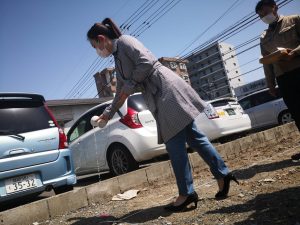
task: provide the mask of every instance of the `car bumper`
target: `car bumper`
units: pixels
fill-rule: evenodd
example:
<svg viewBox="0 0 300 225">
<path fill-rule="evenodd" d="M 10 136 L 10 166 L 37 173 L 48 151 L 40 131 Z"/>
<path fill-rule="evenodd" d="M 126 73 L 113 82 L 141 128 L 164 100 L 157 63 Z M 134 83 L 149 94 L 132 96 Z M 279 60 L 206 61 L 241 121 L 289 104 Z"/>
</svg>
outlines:
<svg viewBox="0 0 300 225">
<path fill-rule="evenodd" d="M 206 115 L 202 112 L 195 120 L 197 125 L 198 125 L 200 130 L 211 140 L 214 140 L 224 136 L 244 131 L 251 129 L 251 121 L 248 115 L 244 114 L 239 116 L 234 116 L 230 118 L 226 117 L 221 117 L 214 119 L 208 119 Z"/>
<path fill-rule="evenodd" d="M 76 174 L 75 176 L 71 155 L 71 151 L 68 149 L 59 150 L 59 157 L 54 161 L 37 165 L 32 166 L 3 172 L 0 173 L 0 202 L 14 199 L 19 197 L 23 197 L 32 194 L 42 192 L 48 187 L 54 188 L 67 185 L 72 185 L 76 184 Z M 21 191 L 16 192 L 12 194 L 7 194 L 5 183 L 5 180 L 11 178 L 25 175 L 30 174 L 35 174 L 37 186 L 33 188 L 27 190 Z"/>
<path fill-rule="evenodd" d="M 220 137 L 236 133 L 244 131 L 251 129 L 251 121 L 248 115 L 244 114 L 241 116 L 237 117 L 230 119 L 231 118 L 223 119 L 224 118 L 213 119 L 213 123 L 217 126 L 219 131 L 220 131 Z"/>
<path fill-rule="evenodd" d="M 130 130 L 130 133 L 126 133 L 123 137 L 122 143 L 127 147 L 132 154 L 135 160 L 139 162 L 151 159 L 158 156 L 163 155 L 167 153 L 164 144 L 158 144 L 157 134 L 149 131 L 143 128 L 138 128 L 140 129 L 134 129 Z"/>
</svg>

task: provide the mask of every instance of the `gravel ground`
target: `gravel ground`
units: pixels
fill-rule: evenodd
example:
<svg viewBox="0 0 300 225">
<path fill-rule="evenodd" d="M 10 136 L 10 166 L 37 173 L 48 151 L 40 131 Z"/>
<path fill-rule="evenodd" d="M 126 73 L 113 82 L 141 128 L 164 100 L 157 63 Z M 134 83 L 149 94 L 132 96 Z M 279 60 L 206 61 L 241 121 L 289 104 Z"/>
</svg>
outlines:
<svg viewBox="0 0 300 225">
<path fill-rule="evenodd" d="M 202 224 L 210 224 L 223 225 L 227 224 L 248 225 L 267 225 L 271 224 L 294 225 L 300 225 L 300 162 L 294 162 L 290 160 L 290 155 L 300 151 L 299 142 L 300 138 L 292 139 L 290 138 L 275 146 L 255 150 L 249 154 L 241 155 L 237 160 L 226 162 L 240 180 L 241 185 L 232 184 L 229 197 L 225 200 L 217 201 L 213 198 L 217 190 L 217 186 L 208 170 L 202 171 L 199 173 L 194 173 L 194 181 L 196 190 L 201 198 L 196 209 L 192 207 L 181 212 L 177 213 L 166 212 L 162 207 L 171 202 L 177 193 L 177 189 L 174 180 L 162 183 L 141 189 L 137 197 L 127 201 L 111 201 L 107 199 L 100 203 L 54 218 L 52 220 L 35 224 L 56 225 L 66 224 L 71 225 L 120 224 L 156 224 L 160 225 L 183 224 L 193 225 Z"/>
</svg>

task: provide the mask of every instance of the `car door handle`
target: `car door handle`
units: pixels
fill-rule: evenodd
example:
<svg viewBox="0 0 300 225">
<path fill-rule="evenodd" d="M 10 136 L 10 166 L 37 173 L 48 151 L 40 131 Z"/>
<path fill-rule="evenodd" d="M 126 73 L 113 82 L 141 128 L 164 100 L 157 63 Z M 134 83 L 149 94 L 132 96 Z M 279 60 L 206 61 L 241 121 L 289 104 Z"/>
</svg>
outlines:
<svg viewBox="0 0 300 225">
<path fill-rule="evenodd" d="M 32 153 L 32 150 L 31 150 L 27 148 L 19 148 L 15 149 L 11 149 L 7 151 L 2 155 L 6 156 L 10 156 L 17 155 L 28 154 Z"/>
</svg>

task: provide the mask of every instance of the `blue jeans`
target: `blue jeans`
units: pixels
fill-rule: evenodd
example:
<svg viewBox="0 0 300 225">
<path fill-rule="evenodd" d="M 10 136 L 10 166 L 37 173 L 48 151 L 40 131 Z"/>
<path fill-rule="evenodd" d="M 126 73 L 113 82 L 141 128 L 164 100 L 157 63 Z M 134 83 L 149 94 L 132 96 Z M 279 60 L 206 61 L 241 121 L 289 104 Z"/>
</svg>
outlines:
<svg viewBox="0 0 300 225">
<path fill-rule="evenodd" d="M 167 142 L 165 143 L 167 152 L 168 152 L 171 162 L 176 179 L 179 195 L 186 196 L 194 192 L 193 181 L 190 164 L 188 158 L 186 147 L 186 143 L 192 148 L 196 150 L 198 153 L 209 166 L 212 173 L 215 179 L 220 179 L 226 176 L 229 172 L 229 170 L 222 159 L 219 154 L 214 147 L 210 142 L 206 136 L 201 132 L 194 121 L 187 126 L 181 131 Z"/>
</svg>

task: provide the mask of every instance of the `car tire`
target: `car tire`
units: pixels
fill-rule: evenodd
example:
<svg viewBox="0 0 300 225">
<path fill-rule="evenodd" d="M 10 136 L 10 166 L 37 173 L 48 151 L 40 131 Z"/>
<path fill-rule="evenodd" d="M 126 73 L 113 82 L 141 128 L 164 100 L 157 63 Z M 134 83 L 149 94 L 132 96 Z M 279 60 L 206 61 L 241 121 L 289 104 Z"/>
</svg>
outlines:
<svg viewBox="0 0 300 225">
<path fill-rule="evenodd" d="M 71 191 L 73 190 L 73 186 L 69 185 L 65 185 L 67 186 L 63 186 L 54 188 L 54 191 L 56 195 L 61 194 L 66 192 Z"/>
<path fill-rule="evenodd" d="M 278 118 L 279 125 L 280 124 L 285 124 L 293 121 L 293 119 L 291 113 L 287 110 L 282 111 L 279 115 Z"/>
<path fill-rule="evenodd" d="M 126 147 L 120 144 L 116 144 L 112 146 L 111 146 L 109 150 L 107 159 L 111 174 L 115 176 L 117 176 L 135 170 L 139 168 L 139 166 L 138 162 L 134 159 L 132 155 Z"/>
</svg>

